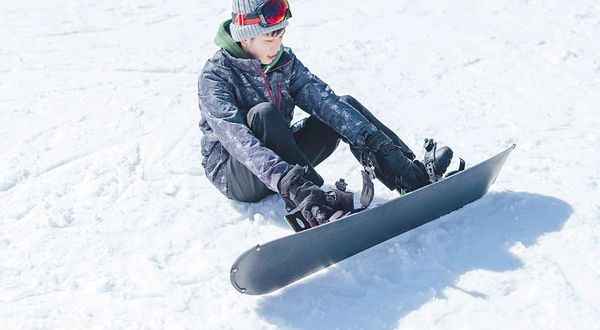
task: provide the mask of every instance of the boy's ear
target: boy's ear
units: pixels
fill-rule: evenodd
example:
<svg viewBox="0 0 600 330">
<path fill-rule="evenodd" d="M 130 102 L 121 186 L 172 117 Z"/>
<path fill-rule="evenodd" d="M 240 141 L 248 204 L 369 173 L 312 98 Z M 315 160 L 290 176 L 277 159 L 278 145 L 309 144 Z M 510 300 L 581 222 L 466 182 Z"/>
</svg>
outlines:
<svg viewBox="0 0 600 330">
<path fill-rule="evenodd" d="M 245 47 L 249 46 L 248 45 L 249 40 L 247 39 L 245 40 L 240 41 L 241 45 Z"/>
</svg>

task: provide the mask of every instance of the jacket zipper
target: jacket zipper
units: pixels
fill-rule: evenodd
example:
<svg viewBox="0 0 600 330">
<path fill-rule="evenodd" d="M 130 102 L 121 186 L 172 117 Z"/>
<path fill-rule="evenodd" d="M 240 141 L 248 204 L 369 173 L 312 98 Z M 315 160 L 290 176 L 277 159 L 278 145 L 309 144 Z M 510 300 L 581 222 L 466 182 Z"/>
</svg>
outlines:
<svg viewBox="0 0 600 330">
<path fill-rule="evenodd" d="M 282 95 L 281 84 L 282 83 L 278 82 L 278 97 L 277 108 L 281 113 L 281 103 Z"/>
<path fill-rule="evenodd" d="M 255 68 L 262 76 L 264 80 L 268 90 L 272 103 L 273 104 L 275 104 L 275 102 L 272 90 L 269 85 L 266 74 L 256 66 L 257 65 L 253 63 L 253 64 Z"/>
</svg>

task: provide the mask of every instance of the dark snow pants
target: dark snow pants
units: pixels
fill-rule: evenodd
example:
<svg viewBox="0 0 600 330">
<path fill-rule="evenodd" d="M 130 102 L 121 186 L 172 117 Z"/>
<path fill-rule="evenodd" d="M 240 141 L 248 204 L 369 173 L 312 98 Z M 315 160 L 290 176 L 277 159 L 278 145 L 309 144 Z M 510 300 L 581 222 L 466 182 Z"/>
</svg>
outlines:
<svg viewBox="0 0 600 330">
<path fill-rule="evenodd" d="M 315 175 L 311 180 L 320 187 L 324 181 L 314 172 L 314 167 L 321 163 L 335 151 L 342 137 L 331 128 L 312 116 L 304 119 L 295 124 L 290 128 L 278 111 L 272 104 L 264 102 L 250 109 L 246 117 L 248 126 L 257 138 L 263 142 L 266 147 L 272 150 L 285 161 L 293 165 L 309 166 Z M 255 202 L 275 193 L 271 190 L 243 164 L 231 156 L 227 163 L 227 182 L 228 198 L 244 202 Z M 366 108 L 351 96 L 342 96 L 341 100 L 351 105 L 378 129 L 382 131 L 404 150 L 412 153 L 399 137 L 384 125 Z M 352 148 L 352 152 L 356 158 L 360 160 L 360 151 Z"/>
</svg>

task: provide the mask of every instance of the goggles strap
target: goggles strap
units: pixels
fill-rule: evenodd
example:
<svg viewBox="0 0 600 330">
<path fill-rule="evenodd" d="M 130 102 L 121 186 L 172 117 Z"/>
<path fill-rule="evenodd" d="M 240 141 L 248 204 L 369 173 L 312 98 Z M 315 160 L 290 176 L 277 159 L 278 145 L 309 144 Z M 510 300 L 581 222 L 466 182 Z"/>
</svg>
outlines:
<svg viewBox="0 0 600 330">
<path fill-rule="evenodd" d="M 261 22 L 261 18 L 255 13 L 242 14 L 238 14 L 232 13 L 232 18 L 234 26 L 235 25 L 249 25 L 256 24 Z"/>
</svg>

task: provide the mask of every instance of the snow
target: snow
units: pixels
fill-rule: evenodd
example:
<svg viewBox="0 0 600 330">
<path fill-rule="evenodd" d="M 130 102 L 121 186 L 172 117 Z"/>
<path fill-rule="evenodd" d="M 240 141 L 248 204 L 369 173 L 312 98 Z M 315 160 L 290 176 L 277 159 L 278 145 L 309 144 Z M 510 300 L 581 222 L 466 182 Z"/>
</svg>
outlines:
<svg viewBox="0 0 600 330">
<path fill-rule="evenodd" d="M 258 297 L 238 294 L 229 284 L 229 268 L 236 257 L 250 247 L 291 233 L 283 221 L 283 203 L 275 195 L 253 205 L 228 201 L 209 184 L 201 168 L 196 79 L 206 60 L 217 50 L 212 41 L 217 27 L 230 14 L 230 2 L 215 1 L 37 1 L 4 1 L 0 15 L 0 325 L 5 329 L 592 329 L 600 325 L 600 134 L 600 5 L 595 1 L 381 1 L 292 1 L 294 15 L 284 41 L 314 73 L 330 84 L 337 93 L 355 96 L 417 151 L 426 136 L 450 146 L 472 166 L 516 142 L 517 146 L 488 196 L 445 217 L 386 242 L 272 294 Z M 344 176 L 351 190 L 360 191 L 359 166 L 344 145 L 318 169 L 329 184 Z M 393 198 L 396 194 L 376 183 L 377 201 Z"/>
</svg>

